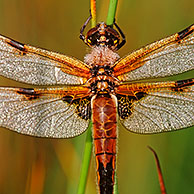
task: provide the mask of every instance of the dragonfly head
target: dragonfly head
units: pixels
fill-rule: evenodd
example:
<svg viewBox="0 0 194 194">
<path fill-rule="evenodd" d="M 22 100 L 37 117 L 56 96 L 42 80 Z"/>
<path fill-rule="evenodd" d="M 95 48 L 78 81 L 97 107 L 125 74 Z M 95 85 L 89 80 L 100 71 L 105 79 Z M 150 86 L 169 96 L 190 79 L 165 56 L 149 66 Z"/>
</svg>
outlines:
<svg viewBox="0 0 194 194">
<path fill-rule="evenodd" d="M 86 36 L 85 39 L 86 44 L 91 47 L 100 46 L 108 46 L 111 50 L 115 50 L 117 47 L 120 41 L 120 36 L 118 32 L 110 26 L 106 25 L 103 21 L 102 23 L 97 24 L 97 26 L 93 28 L 88 31 Z"/>
</svg>

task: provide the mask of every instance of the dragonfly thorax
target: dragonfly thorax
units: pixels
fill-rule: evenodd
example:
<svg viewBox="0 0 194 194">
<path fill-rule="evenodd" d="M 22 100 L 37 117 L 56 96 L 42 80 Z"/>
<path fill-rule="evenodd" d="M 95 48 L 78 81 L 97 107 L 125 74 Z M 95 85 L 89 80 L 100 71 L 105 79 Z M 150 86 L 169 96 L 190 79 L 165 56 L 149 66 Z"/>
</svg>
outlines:
<svg viewBox="0 0 194 194">
<path fill-rule="evenodd" d="M 117 84 L 118 86 L 118 80 L 115 78 L 111 76 L 102 75 L 98 75 L 94 77 L 92 77 L 92 78 L 88 80 L 87 85 L 91 88 L 91 92 L 94 94 L 105 93 L 114 93 L 114 89 Z"/>
<path fill-rule="evenodd" d="M 118 80 L 117 79 L 113 77 L 113 70 L 112 68 L 115 62 L 120 58 L 118 54 L 112 50 L 107 46 L 97 46 L 93 48 L 92 48 L 91 52 L 85 56 L 85 62 L 89 65 L 92 78 L 88 80 L 88 84 L 92 91 L 92 93 L 100 93 L 113 92 L 114 90 L 114 86 L 118 84 Z"/>
<path fill-rule="evenodd" d="M 87 84 L 88 84 L 89 88 L 90 87 L 93 94 L 102 93 L 114 93 L 114 87 L 119 84 L 117 83 L 119 82 L 116 78 L 112 76 L 112 68 L 111 70 L 110 66 L 94 66 L 91 70 L 92 78 L 88 80 Z"/>
<path fill-rule="evenodd" d="M 120 57 L 117 53 L 113 51 L 106 46 L 97 46 L 93 48 L 92 48 L 90 53 L 86 55 L 84 59 L 85 63 L 89 65 L 90 68 L 94 68 L 96 66 L 108 66 L 112 67 L 114 64 Z"/>
</svg>

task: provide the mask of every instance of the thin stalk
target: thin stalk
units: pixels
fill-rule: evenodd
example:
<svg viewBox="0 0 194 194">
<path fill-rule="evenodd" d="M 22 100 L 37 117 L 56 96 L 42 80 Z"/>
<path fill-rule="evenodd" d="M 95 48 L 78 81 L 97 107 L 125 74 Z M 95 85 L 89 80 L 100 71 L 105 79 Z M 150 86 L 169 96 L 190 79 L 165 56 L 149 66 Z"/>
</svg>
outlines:
<svg viewBox="0 0 194 194">
<path fill-rule="evenodd" d="M 78 187 L 78 191 L 77 194 L 84 194 L 85 192 L 86 185 L 87 181 L 88 172 L 91 159 L 92 147 L 93 147 L 92 140 L 92 121 L 91 123 L 90 121 L 89 126 L 87 130 L 87 134 L 86 139 L 84 152 L 82 164 L 81 170 L 79 183 Z"/>
<path fill-rule="evenodd" d="M 92 122 L 90 121 L 87 131 L 87 133 L 85 145 L 83 158 L 81 170 L 79 183 L 78 190 L 77 194 L 84 194 L 85 192 L 86 185 L 87 181 L 88 174 L 90 162 L 91 160 L 91 156 L 93 144 L 92 134 Z M 90 0 L 91 14 L 92 15 L 91 22 L 91 27 L 97 26 L 96 25 L 96 0 Z"/>
<path fill-rule="evenodd" d="M 106 24 L 109 25 L 113 25 L 116 13 L 117 4 L 118 0 L 110 0 L 109 4 L 109 8 L 107 18 Z M 115 181 L 114 190 L 114 194 L 118 194 L 118 182 L 116 172 L 115 173 Z"/>
<path fill-rule="evenodd" d="M 91 22 L 91 27 L 95 27 L 96 25 L 96 0 L 90 0 L 91 14 L 92 15 Z"/>
<path fill-rule="evenodd" d="M 161 168 L 158 156 L 157 155 L 157 154 L 154 149 L 149 146 L 147 147 L 153 152 L 157 167 L 158 175 L 158 176 L 160 187 L 161 194 L 167 194 L 166 189 L 164 182 L 164 178 L 163 177 Z"/>
<path fill-rule="evenodd" d="M 92 140 L 92 122 L 90 122 L 87 130 L 87 134 L 85 146 L 84 153 L 81 170 L 80 177 L 80 179 L 78 189 L 78 194 L 84 194 L 86 186 L 88 173 L 91 158 L 92 148 L 93 147 Z M 107 19 L 107 23 L 108 25 L 112 25 L 114 21 L 116 11 L 117 1 L 118 0 L 110 0 L 109 9 Z M 91 12 L 92 17 L 91 20 L 91 27 L 95 27 L 96 25 L 96 0 L 90 0 Z M 118 194 L 117 182 L 116 173 L 115 174 L 115 182 L 114 193 L 117 194 Z"/>
<path fill-rule="evenodd" d="M 118 0 L 110 0 L 109 4 L 109 8 L 107 18 L 106 24 L 109 25 L 113 25 L 115 17 L 117 5 Z"/>
<path fill-rule="evenodd" d="M 115 181 L 114 190 L 114 194 L 118 194 L 118 181 L 116 171 L 115 174 Z"/>
</svg>

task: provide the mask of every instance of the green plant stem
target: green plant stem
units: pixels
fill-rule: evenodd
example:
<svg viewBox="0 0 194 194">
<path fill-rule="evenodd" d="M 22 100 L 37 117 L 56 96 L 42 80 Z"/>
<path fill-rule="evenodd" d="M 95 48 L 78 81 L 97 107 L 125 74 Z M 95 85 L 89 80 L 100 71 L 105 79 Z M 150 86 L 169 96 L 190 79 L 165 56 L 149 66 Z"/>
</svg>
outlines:
<svg viewBox="0 0 194 194">
<path fill-rule="evenodd" d="M 109 4 L 109 8 L 107 18 L 106 24 L 109 25 L 113 25 L 116 12 L 117 4 L 118 0 L 110 0 Z"/>
<path fill-rule="evenodd" d="M 115 181 L 114 190 L 114 194 L 118 194 L 118 181 L 116 171 L 115 174 Z"/>
<path fill-rule="evenodd" d="M 109 8 L 107 18 L 106 24 L 109 25 L 113 25 L 116 13 L 117 4 L 118 0 L 110 0 L 109 4 Z M 115 171 L 115 181 L 114 190 L 114 194 L 118 194 L 118 183 L 116 173 Z"/>
<path fill-rule="evenodd" d="M 85 146 L 84 153 L 81 170 L 80 177 L 80 179 L 78 189 L 78 194 L 84 194 L 86 186 L 88 173 L 91 158 L 92 148 L 93 147 L 92 140 L 92 122 L 90 122 L 87 130 L 87 134 Z M 110 0 L 109 8 L 107 18 L 107 25 L 113 25 L 114 20 L 116 11 L 117 4 L 117 0 Z M 91 27 L 94 27 L 96 24 L 96 0 L 92 0 L 90 1 L 91 5 L 91 12 L 92 16 L 91 23 Z M 116 172 L 115 175 L 115 180 L 114 193 L 117 194 L 118 194 L 117 179 Z"/>
<path fill-rule="evenodd" d="M 81 170 L 79 183 L 78 190 L 77 194 L 84 194 L 85 192 L 86 185 L 87 181 L 89 167 L 91 159 L 92 148 L 93 146 L 92 141 L 93 143 L 92 134 L 92 122 L 90 121 L 87 131 L 87 133 L 85 145 L 83 158 Z M 96 25 L 96 0 L 90 0 L 91 14 L 92 15 L 91 22 L 91 27 L 95 27 Z"/>
<path fill-rule="evenodd" d="M 92 121 L 91 123 L 90 121 L 89 126 L 87 130 L 87 134 L 86 139 L 84 152 L 82 164 L 81 170 L 79 183 L 78 190 L 77 194 L 84 194 L 85 192 L 86 185 L 87 181 L 88 172 L 91 159 L 92 147 L 93 147 L 92 140 Z"/>
</svg>

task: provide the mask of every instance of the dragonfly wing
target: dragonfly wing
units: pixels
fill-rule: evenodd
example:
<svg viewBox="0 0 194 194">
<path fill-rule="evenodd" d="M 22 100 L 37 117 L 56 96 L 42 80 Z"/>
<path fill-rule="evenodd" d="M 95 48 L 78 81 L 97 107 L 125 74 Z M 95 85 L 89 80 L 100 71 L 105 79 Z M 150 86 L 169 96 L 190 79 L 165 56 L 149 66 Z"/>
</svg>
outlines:
<svg viewBox="0 0 194 194">
<path fill-rule="evenodd" d="M 121 123 L 129 130 L 136 133 L 156 133 L 168 131 L 176 130 L 192 126 L 194 125 L 194 79 L 189 79 L 191 80 L 186 80 L 174 82 L 170 82 L 158 83 L 153 84 L 151 83 L 144 86 L 140 84 L 136 84 L 128 85 L 128 89 L 136 88 L 134 95 L 125 96 L 121 97 L 118 101 L 119 115 L 120 115 Z M 123 86 L 122 90 L 127 86 Z"/>
<path fill-rule="evenodd" d="M 55 88 L 51 90 L 43 89 L 28 89 L 1 87 L 0 90 L 0 126 L 4 127 L 23 134 L 41 137 L 66 138 L 73 137 L 79 135 L 84 132 L 87 128 L 89 123 L 90 111 L 90 106 L 89 101 L 83 105 L 83 99 L 74 100 L 78 94 L 74 94 L 73 96 L 69 96 L 67 92 Z M 86 94 L 79 94 L 79 98 L 80 97 Z M 86 110 L 87 107 L 87 111 L 83 114 L 83 110 Z"/>
<path fill-rule="evenodd" d="M 29 84 L 42 85 L 70 84 L 77 85 L 82 84 L 86 81 L 89 74 L 89 69 L 86 64 L 78 60 L 71 57 L 50 51 L 35 47 L 23 44 L 0 35 L 0 75 L 17 81 L 22 82 Z"/>
<path fill-rule="evenodd" d="M 194 69 L 194 24 L 184 30 L 171 36 L 161 40 L 153 43 L 138 50 L 133 52 L 130 54 L 124 57 L 117 62 L 114 67 L 114 75 L 122 81 L 127 81 L 148 79 L 165 77 L 182 73 Z"/>
</svg>

